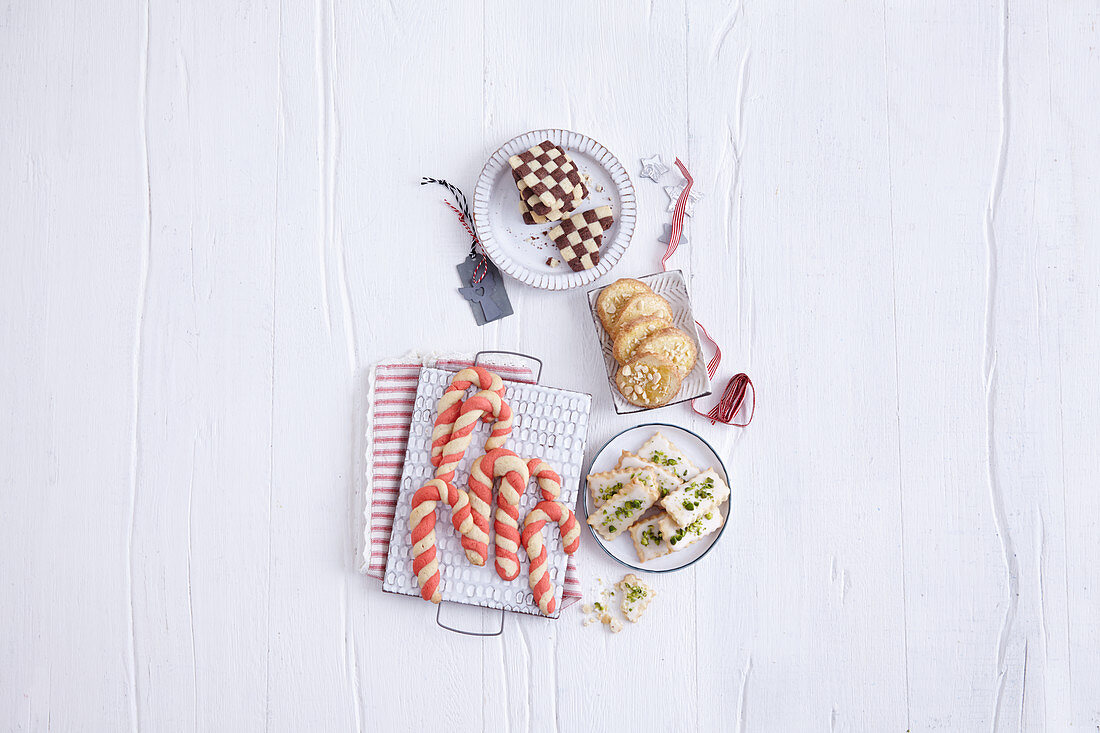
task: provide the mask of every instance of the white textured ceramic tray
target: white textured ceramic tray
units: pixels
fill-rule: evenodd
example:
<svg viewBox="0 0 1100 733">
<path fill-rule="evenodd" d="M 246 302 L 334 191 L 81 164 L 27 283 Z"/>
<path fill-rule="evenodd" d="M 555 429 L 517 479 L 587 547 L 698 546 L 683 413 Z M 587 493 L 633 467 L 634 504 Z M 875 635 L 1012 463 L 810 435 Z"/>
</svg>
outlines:
<svg viewBox="0 0 1100 733">
<path fill-rule="evenodd" d="M 561 501 L 568 507 L 575 506 L 586 440 L 591 396 L 566 390 L 505 380 L 505 399 L 512 408 L 514 417 L 513 431 L 504 447 L 527 459 L 542 458 L 562 477 Z M 435 473 L 430 461 L 431 434 L 438 401 L 455 373 L 424 366 L 420 374 L 394 519 L 383 589 L 391 593 L 419 596 L 419 590 L 413 570 L 409 518 L 412 495 Z M 474 566 L 467 561 L 445 505 L 437 510 L 436 532 L 440 561 L 443 600 L 534 615 L 541 615 L 530 590 L 527 557 L 522 547 L 518 553 L 522 567 L 519 577 L 509 582 L 500 578 L 495 570 L 490 539 L 490 558 L 485 566 Z M 552 617 L 560 615 L 567 559 L 557 532 L 545 531 L 550 577 L 555 587 L 558 609 Z M 471 463 L 482 454 L 489 423 L 478 424 L 471 445 L 456 472 L 456 485 L 466 488 Z M 519 504 L 521 521 L 541 497 L 534 481 L 530 483 Z"/>
<path fill-rule="evenodd" d="M 595 456 L 587 474 L 612 470 L 623 451 L 634 452 L 656 432 L 660 432 L 686 454 L 693 464 L 702 469 L 713 468 L 728 485 L 729 478 L 724 464 L 715 450 L 700 436 L 681 427 L 662 423 L 646 423 L 626 430 L 613 437 Z M 731 504 L 736 499 L 736 489 L 731 486 L 731 497 L 719 508 L 724 522 L 718 530 L 683 549 L 644 563 L 639 561 L 629 533 L 625 532 L 613 541 L 605 540 L 589 526 L 590 534 L 605 552 L 623 565 L 645 572 L 669 572 L 685 568 L 703 557 L 718 540 L 725 530 Z M 586 483 L 583 489 L 586 518 L 595 510 Z"/>
<path fill-rule="evenodd" d="M 695 341 L 698 351 L 697 361 L 690 373 L 684 377 L 680 389 L 670 402 L 660 407 L 648 408 L 634 405 L 625 399 L 615 385 L 614 379 L 619 367 L 613 355 L 613 341 L 600 322 L 595 309 L 596 300 L 604 287 L 595 288 L 589 292 L 590 309 L 602 350 L 608 377 L 608 382 L 616 412 L 622 414 L 658 409 L 712 394 L 712 386 L 700 340 L 684 276 L 679 269 L 637 277 L 654 291 L 667 300 L 673 310 L 673 324 L 689 334 Z"/>
<path fill-rule="evenodd" d="M 522 282 L 535 287 L 552 290 L 570 289 L 590 283 L 609 272 L 625 252 L 634 230 L 637 215 L 635 191 L 629 176 L 616 157 L 596 141 L 578 133 L 557 129 L 546 129 L 528 132 L 509 140 L 488 159 L 476 184 L 473 212 L 477 234 L 487 255 L 501 271 Z M 546 234 L 557 222 L 535 225 L 527 225 L 521 217 L 519 196 L 507 159 L 544 141 L 549 140 L 567 150 L 586 179 L 589 195 L 573 213 L 577 213 L 608 203 L 612 208 L 616 223 L 604 234 L 599 265 L 586 271 L 574 272 L 561 261 L 556 247 Z M 547 265 L 548 258 L 558 266 Z"/>
</svg>

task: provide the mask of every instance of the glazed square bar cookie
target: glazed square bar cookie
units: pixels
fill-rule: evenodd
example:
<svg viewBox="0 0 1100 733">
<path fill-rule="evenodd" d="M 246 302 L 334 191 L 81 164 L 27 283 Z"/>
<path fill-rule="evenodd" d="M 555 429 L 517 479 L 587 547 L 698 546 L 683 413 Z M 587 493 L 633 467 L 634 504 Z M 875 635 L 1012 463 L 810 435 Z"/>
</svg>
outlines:
<svg viewBox="0 0 1100 733">
<path fill-rule="evenodd" d="M 549 231 L 548 235 L 558 248 L 564 261 L 575 271 L 580 272 L 596 266 L 599 262 L 599 249 L 602 244 L 602 234 L 614 224 L 614 219 L 611 206 L 605 205 L 569 217 L 560 224 Z"/>
<path fill-rule="evenodd" d="M 651 516 L 640 520 L 630 527 L 630 533 L 639 561 L 643 563 L 668 554 L 673 550 L 665 539 L 661 525 L 663 521 L 668 521 L 667 514 L 662 511 Z"/>
<path fill-rule="evenodd" d="M 631 622 L 636 623 L 656 594 L 653 588 L 649 587 L 641 578 L 634 574 L 628 574 L 617 584 L 622 594 L 622 599 L 620 603 L 620 609 L 624 617 Z"/>
<path fill-rule="evenodd" d="M 666 517 L 661 521 L 659 526 L 665 541 L 668 542 L 673 551 L 679 551 L 717 530 L 722 526 L 724 520 L 719 509 L 715 508 L 705 513 L 701 517 L 685 527 L 678 527 L 670 517 Z"/>
<path fill-rule="evenodd" d="M 655 473 L 660 494 L 663 497 L 680 487 L 683 483 L 677 476 L 667 469 L 627 451 L 623 451 L 615 468 L 622 469 L 648 468 Z"/>
<path fill-rule="evenodd" d="M 588 518 L 588 524 L 606 540 L 613 540 L 625 531 L 658 500 L 659 494 L 655 481 L 650 474 L 639 474 L 619 492 L 613 496 Z"/>
<path fill-rule="evenodd" d="M 675 474 L 684 482 L 692 478 L 700 472 L 679 448 L 658 431 L 650 439 L 646 441 L 638 451 L 637 455 L 658 465 L 666 468 Z"/>
<path fill-rule="evenodd" d="M 546 140 L 531 149 L 510 157 L 508 161 L 516 184 L 522 197 L 527 201 L 533 213 L 544 216 L 555 210 L 563 210 L 565 204 L 573 199 L 574 189 L 580 182 L 579 173 L 575 164 L 561 147 Z M 529 197 L 533 193 L 534 201 Z"/>
<path fill-rule="evenodd" d="M 623 469 L 617 469 L 588 475 L 587 482 L 593 506 L 600 507 L 618 493 L 639 476 L 646 476 L 648 481 L 657 482 L 656 472 L 647 467 L 634 467 Z"/>
<path fill-rule="evenodd" d="M 675 523 L 681 527 L 687 526 L 703 516 L 709 511 L 716 509 L 730 497 L 730 489 L 711 467 L 684 483 L 680 488 L 660 500 L 661 505 Z"/>
</svg>

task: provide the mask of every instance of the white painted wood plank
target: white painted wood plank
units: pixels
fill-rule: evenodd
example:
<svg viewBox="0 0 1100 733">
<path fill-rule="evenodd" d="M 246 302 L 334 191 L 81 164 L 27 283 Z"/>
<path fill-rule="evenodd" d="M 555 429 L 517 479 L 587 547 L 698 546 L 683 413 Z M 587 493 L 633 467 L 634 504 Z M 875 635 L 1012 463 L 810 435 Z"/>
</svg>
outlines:
<svg viewBox="0 0 1100 733">
<path fill-rule="evenodd" d="M 990 4 L 959 7 L 942 2 L 917 9 L 897 3 L 886 7 L 881 45 L 885 57 L 889 115 L 893 275 L 897 321 L 898 422 L 901 430 L 899 498 L 903 509 L 904 574 L 909 725 L 913 729 L 989 729 L 997 690 L 995 655 L 1005 572 L 990 507 L 985 454 L 985 385 L 983 373 L 986 268 L 983 220 L 999 148 L 998 67 L 1001 26 L 996 7 Z"/>
<path fill-rule="evenodd" d="M 727 283 L 742 282 L 739 313 L 715 328 L 721 341 L 740 346 L 761 392 L 764 409 L 745 438 L 741 485 L 749 495 L 736 532 L 745 547 L 707 589 L 710 608 L 734 598 L 735 663 L 729 665 L 728 645 L 700 658 L 700 667 L 721 670 L 703 696 L 725 702 L 713 708 L 712 727 L 732 718 L 747 728 L 901 729 L 906 723 L 904 636 L 896 404 L 884 398 L 896 390 L 892 298 L 885 89 L 881 55 L 847 53 L 869 37 L 882 36 L 879 7 L 853 7 L 752 14 L 751 9 L 692 20 L 691 27 L 704 29 L 693 68 L 715 67 L 711 90 L 702 81 L 700 97 L 714 99 L 723 80 L 743 80 L 744 111 L 735 103 L 702 119 L 692 106 L 693 147 L 706 150 L 719 167 L 709 175 L 726 211 L 709 225 L 694 222 L 694 254 L 703 242 L 734 262 Z M 696 279 L 696 292 L 710 290 L 718 303 L 723 286 L 708 277 Z M 835 32 L 823 35 L 815 30 L 835 19 Z M 830 674 L 837 669 L 860 669 L 859 676 Z"/>
<path fill-rule="evenodd" d="M 1038 729 L 1100 726 L 1100 707 L 1095 694 L 1100 675 L 1097 659 L 1100 625 L 1094 590 L 1100 571 L 1100 552 L 1095 541 L 1100 505 L 1087 487 L 1097 484 L 1096 460 L 1074 460 L 1075 431 L 1065 423 L 1100 425 L 1100 406 L 1095 385 L 1098 256 L 1090 241 L 1074 236 L 1096 224 L 1092 203 L 1100 191 L 1094 174 L 1100 143 L 1095 134 L 1081 136 L 1080 122 L 1097 117 L 1095 95 L 1081 95 L 1100 81 L 1094 33 L 1099 16 L 1094 8 L 1008 4 L 1003 10 L 1002 75 L 1003 155 L 991 197 L 991 225 L 987 233 L 990 281 L 988 295 L 989 443 L 992 493 L 997 509 L 1007 577 L 998 650 L 1000 688 L 995 721 L 1004 728 Z"/>
<path fill-rule="evenodd" d="M 149 6 L 147 128 L 151 227 L 137 355 L 138 447 L 133 550 L 138 726 L 214 728 L 229 720 L 241 728 L 262 728 L 269 718 L 268 693 L 285 661 L 272 641 L 281 631 L 273 626 L 272 459 L 273 248 L 275 223 L 276 17 L 269 5 L 257 3 L 234 6 Z"/>
<path fill-rule="evenodd" d="M 553 14 L 588 22 L 546 24 L 544 8 L 489 2 L 475 8 L 420 2 L 376 6 L 325 0 L 121 8 L 101 12 L 48 2 L 0 12 L 0 209 L 8 266 L 0 269 L 0 443 L 0 538 L 0 726 L 16 730 L 173 728 L 550 730 L 608 728 L 1058 730 L 1099 726 L 1100 635 L 1096 426 L 1097 213 L 1097 12 L 1086 4 L 1012 5 L 942 3 L 743 6 L 729 3 L 559 4 Z M 509 285 L 517 315 L 479 330 L 453 289 L 466 242 L 438 190 L 419 187 L 420 175 L 444 175 L 470 191 L 483 159 L 507 138 L 529 128 L 558 125 L 587 132 L 616 152 L 635 178 L 642 207 L 635 242 L 614 277 L 654 270 L 666 194 L 636 174 L 640 155 L 684 156 L 706 195 L 673 262 L 690 276 L 700 316 L 725 347 L 721 380 L 744 368 L 761 388 L 761 413 L 747 432 L 710 426 L 679 407 L 655 416 L 695 428 L 727 454 L 736 492 L 732 525 L 714 553 L 689 572 L 654 578 L 660 596 L 643 623 L 613 638 L 569 613 L 559 622 L 509 617 L 503 639 L 480 642 L 435 630 L 429 605 L 387 595 L 354 571 L 362 485 L 362 409 L 367 365 L 410 349 L 511 348 L 547 357 L 546 382 L 594 393 L 591 449 L 638 419 L 613 417 L 583 298 Z M 587 542 L 580 552 L 585 580 L 623 573 Z M 658 695 L 634 680 L 658 665 L 672 678 Z M 563 70 L 539 80 L 531 65 Z"/>
<path fill-rule="evenodd" d="M 356 375 L 358 394 L 362 394 L 368 364 L 413 350 L 474 351 L 493 342 L 487 330 L 479 330 L 458 295 L 456 267 L 470 247 L 452 213 L 442 203 L 447 193 L 441 188 L 419 186 L 421 176 L 449 177 L 472 194 L 472 181 L 483 156 L 477 143 L 481 138 L 482 46 L 480 13 L 428 3 L 401 3 L 381 7 L 340 3 L 334 10 L 334 117 L 337 151 L 333 207 L 334 235 L 345 264 L 358 362 L 364 366 Z M 430 729 L 479 730 L 487 727 L 486 714 L 502 726 L 509 718 L 498 691 L 484 684 L 482 656 L 493 644 L 451 635 L 434 627 L 435 607 L 412 599 L 382 594 L 377 581 L 356 576 L 348 580 L 350 635 L 355 647 L 363 730 L 386 729 L 401 720 Z M 341 426 L 362 432 L 364 412 L 359 405 L 351 423 L 341 421 Z M 334 303 L 335 284 L 330 277 L 329 291 Z M 494 703 L 486 708 L 484 697 L 493 695 Z"/>
<path fill-rule="evenodd" d="M 8 4 L 0 13 L 0 250 L 4 254 L 0 277 L 0 499 L 0 727 L 9 730 L 124 730 L 133 724 L 133 682 L 129 534 L 131 530 L 134 392 L 131 377 L 145 231 L 146 194 L 141 127 L 143 20 L 140 13 L 116 19 L 80 4 Z"/>
<path fill-rule="evenodd" d="M 1100 158 L 1100 142 L 1090 121 L 1097 118 L 1096 88 L 1100 80 L 1100 57 L 1095 40 L 1100 14 L 1095 7 L 1049 4 L 1046 25 L 1045 51 L 1048 92 L 1044 115 L 1041 80 L 1031 98 L 1033 125 L 1046 125 L 1050 136 L 1037 150 L 1035 166 L 1042 174 L 1032 196 L 1040 226 L 1033 248 L 1032 276 L 1040 294 L 1029 317 L 1037 319 L 1043 405 L 1028 404 L 1043 411 L 1044 450 L 1041 470 L 1050 509 L 1042 518 L 1036 577 L 1040 599 L 1040 632 L 1048 662 L 1048 676 L 1034 693 L 1036 706 L 1045 704 L 1051 729 L 1065 724 L 1087 728 L 1100 725 L 1100 699 L 1096 694 L 1100 673 L 1100 545 L 1096 541 L 1100 524 L 1100 495 L 1094 490 L 1100 480 L 1100 468 L 1095 447 L 1100 411 L 1096 379 L 1097 356 L 1100 351 L 1096 322 L 1100 307 L 1100 255 L 1095 246 L 1100 227 L 1098 162 Z M 1009 43 L 1011 69 L 1030 71 L 1015 54 L 1016 44 Z M 1016 32 L 1022 36 L 1031 18 L 1024 16 Z M 1064 567 L 1058 565 L 1060 544 Z"/>
<path fill-rule="evenodd" d="M 284 2 L 276 9 L 278 62 L 274 106 L 261 112 L 275 116 L 274 156 L 278 167 L 273 192 L 274 218 L 271 429 L 272 434 L 269 559 L 270 667 L 266 703 L 268 725 L 275 730 L 362 730 L 362 717 L 352 596 L 362 590 L 352 551 L 362 505 L 356 505 L 353 477 L 360 473 L 357 409 L 362 401 L 354 386 L 357 371 L 356 334 L 345 267 L 344 243 L 335 214 L 337 203 L 335 182 L 339 168 L 334 59 L 338 42 L 331 3 L 303 4 Z"/>
</svg>

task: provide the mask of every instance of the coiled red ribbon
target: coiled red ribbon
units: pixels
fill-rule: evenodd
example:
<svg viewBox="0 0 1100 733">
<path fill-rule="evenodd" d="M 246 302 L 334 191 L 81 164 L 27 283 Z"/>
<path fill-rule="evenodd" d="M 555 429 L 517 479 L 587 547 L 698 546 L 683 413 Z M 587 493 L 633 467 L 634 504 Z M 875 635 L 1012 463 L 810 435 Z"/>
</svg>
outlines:
<svg viewBox="0 0 1100 733">
<path fill-rule="evenodd" d="M 691 407 L 694 412 L 711 420 L 712 424 L 716 422 L 739 427 L 747 427 L 755 414 L 755 388 L 747 374 L 739 373 L 730 379 L 723 391 L 720 400 L 710 411 L 704 413 L 695 407 L 696 398 L 691 400 Z M 678 157 L 674 162 L 685 178 L 687 182 L 674 207 L 669 240 L 665 253 L 661 260 L 662 271 L 668 271 L 667 262 L 678 247 L 682 232 L 687 204 L 694 180 Z M 707 372 L 713 380 L 721 360 L 721 349 L 701 324 L 696 320 L 697 325 L 714 350 L 714 354 L 707 364 Z M 732 422 L 743 405 L 749 387 L 752 391 L 752 403 L 748 419 L 744 423 Z"/>
</svg>

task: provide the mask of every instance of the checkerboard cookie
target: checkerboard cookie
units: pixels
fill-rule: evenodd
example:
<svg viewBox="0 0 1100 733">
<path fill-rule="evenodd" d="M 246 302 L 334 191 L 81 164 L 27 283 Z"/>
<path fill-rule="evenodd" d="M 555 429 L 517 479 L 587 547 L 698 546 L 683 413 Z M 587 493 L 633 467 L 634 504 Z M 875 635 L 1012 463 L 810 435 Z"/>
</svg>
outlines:
<svg viewBox="0 0 1100 733">
<path fill-rule="evenodd" d="M 532 209 L 532 199 L 538 200 L 536 196 L 525 189 L 521 190 L 520 211 L 524 222 L 530 225 L 543 224 L 553 221 L 559 221 L 564 218 L 566 214 L 574 210 L 588 195 L 588 189 L 582 181 L 574 190 L 573 198 L 564 205 L 562 209 L 551 210 L 546 216 L 534 213 Z"/>
<path fill-rule="evenodd" d="M 533 213 L 544 217 L 554 210 L 561 211 L 574 197 L 574 190 L 581 182 L 576 165 L 561 147 L 545 140 L 531 149 L 510 157 L 508 161 L 517 187 Z"/>
<path fill-rule="evenodd" d="M 581 272 L 599 264 L 599 249 L 602 244 L 602 234 L 614 224 L 611 206 L 604 205 L 569 217 L 549 231 L 548 235 L 558 248 L 563 259 L 573 271 Z"/>
</svg>

